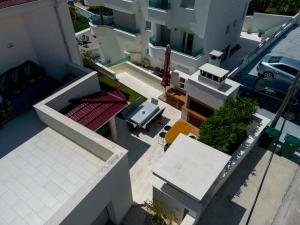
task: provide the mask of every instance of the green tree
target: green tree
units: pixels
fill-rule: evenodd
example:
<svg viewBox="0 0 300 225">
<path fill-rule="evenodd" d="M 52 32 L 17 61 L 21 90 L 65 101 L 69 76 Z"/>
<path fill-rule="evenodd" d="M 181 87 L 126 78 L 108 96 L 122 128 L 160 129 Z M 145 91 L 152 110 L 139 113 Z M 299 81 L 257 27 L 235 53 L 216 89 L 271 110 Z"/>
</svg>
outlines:
<svg viewBox="0 0 300 225">
<path fill-rule="evenodd" d="M 300 8 L 300 1 L 298 0 L 252 0 L 249 7 L 249 12 L 247 13 L 251 14 L 254 12 L 258 12 L 276 14 L 293 15 L 297 14 Z"/>
<path fill-rule="evenodd" d="M 256 111 L 257 106 L 256 102 L 248 98 L 240 97 L 235 98 L 237 99 L 228 99 L 220 109 L 215 111 L 213 115 L 200 126 L 200 131 L 199 140 L 204 143 L 209 145 L 226 153 L 231 154 L 236 148 L 244 139 L 246 135 L 247 126 L 251 123 L 253 119 L 253 115 Z"/>
</svg>

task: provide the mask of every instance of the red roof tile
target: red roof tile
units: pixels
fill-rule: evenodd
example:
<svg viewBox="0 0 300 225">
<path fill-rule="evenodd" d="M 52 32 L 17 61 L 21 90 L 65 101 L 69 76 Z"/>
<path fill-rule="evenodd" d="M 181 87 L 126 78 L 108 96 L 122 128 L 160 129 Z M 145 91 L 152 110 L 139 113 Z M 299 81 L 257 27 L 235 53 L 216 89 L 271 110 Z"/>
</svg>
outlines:
<svg viewBox="0 0 300 225">
<path fill-rule="evenodd" d="M 0 9 L 13 6 L 22 4 L 34 1 L 37 1 L 35 0 L 0 0 Z"/>
<path fill-rule="evenodd" d="M 126 100 L 119 95 L 116 95 L 116 92 L 109 93 L 105 92 L 100 92 L 95 94 L 77 99 L 70 100 L 71 104 L 62 110 L 61 109 L 61 113 L 79 123 L 92 130 L 97 130 L 107 122 L 127 105 Z"/>
</svg>

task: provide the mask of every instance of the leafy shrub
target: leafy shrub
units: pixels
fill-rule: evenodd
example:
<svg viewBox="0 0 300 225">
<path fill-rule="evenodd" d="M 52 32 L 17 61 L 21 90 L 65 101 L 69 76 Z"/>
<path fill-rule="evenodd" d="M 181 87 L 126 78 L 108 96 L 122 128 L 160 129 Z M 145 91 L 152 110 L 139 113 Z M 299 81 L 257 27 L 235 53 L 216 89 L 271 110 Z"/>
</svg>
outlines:
<svg viewBox="0 0 300 225">
<path fill-rule="evenodd" d="M 200 131 L 199 140 L 204 143 L 213 147 L 225 153 L 232 154 L 237 147 L 242 143 L 245 138 L 247 134 L 247 126 L 251 123 L 253 119 L 253 115 L 256 111 L 257 106 L 256 102 L 248 98 L 240 97 L 235 98 L 237 99 L 228 99 L 220 109 L 215 111 L 214 114 L 201 124 Z"/>
</svg>

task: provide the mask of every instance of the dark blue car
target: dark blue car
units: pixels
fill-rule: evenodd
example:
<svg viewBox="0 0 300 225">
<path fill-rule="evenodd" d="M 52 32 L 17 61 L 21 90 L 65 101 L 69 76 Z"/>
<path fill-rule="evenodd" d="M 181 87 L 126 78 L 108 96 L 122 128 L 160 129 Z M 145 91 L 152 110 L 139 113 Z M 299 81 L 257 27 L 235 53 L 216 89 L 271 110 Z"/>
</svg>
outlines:
<svg viewBox="0 0 300 225">
<path fill-rule="evenodd" d="M 285 81 L 276 79 L 268 78 L 262 78 L 255 76 L 246 75 L 240 76 L 234 80 L 241 84 L 240 91 L 240 95 L 254 99 L 258 102 L 259 106 L 268 110 L 274 113 L 278 110 L 286 95 L 287 94 L 290 83 Z M 284 114 L 285 118 L 290 120 L 294 120 L 300 113 L 300 92 L 299 87 L 295 92 L 293 96 L 290 100 Z"/>
</svg>

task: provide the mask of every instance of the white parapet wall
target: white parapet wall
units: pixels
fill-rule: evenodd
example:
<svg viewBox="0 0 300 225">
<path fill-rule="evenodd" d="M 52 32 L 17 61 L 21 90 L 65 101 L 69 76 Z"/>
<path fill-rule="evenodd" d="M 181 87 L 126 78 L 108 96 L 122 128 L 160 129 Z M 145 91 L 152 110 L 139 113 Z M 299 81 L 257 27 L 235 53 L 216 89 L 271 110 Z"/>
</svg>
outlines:
<svg viewBox="0 0 300 225">
<path fill-rule="evenodd" d="M 131 206 L 132 202 L 132 195 L 127 154 L 127 150 L 82 125 L 63 115 L 59 111 L 67 105 L 69 100 L 100 91 L 98 77 L 96 71 L 88 74 L 50 96 L 34 106 L 37 113 L 41 121 L 45 123 L 53 129 L 104 161 L 104 164 L 101 171 L 96 174 L 94 179 L 88 182 L 91 188 L 82 190 L 84 198 L 74 197 L 74 201 L 78 204 L 66 218 L 60 218 L 64 221 L 59 224 L 68 225 L 78 224 L 85 225 L 92 224 L 98 217 L 100 212 L 107 210 L 111 221 L 119 225 Z"/>
<path fill-rule="evenodd" d="M 134 90 L 147 98 L 152 98 L 152 97 L 156 98 L 161 95 L 164 91 L 164 89 L 161 85 L 161 78 L 144 69 L 129 62 L 125 62 L 111 67 L 110 69 L 116 73 L 116 77 L 120 82 Z"/>
<path fill-rule="evenodd" d="M 269 14 L 259 13 L 254 13 L 253 16 L 246 16 L 242 30 L 242 31 L 246 31 L 251 30 L 254 32 L 255 32 L 259 29 L 266 31 L 276 26 L 281 25 L 288 22 L 292 19 L 292 16 L 280 15 Z"/>
<path fill-rule="evenodd" d="M 214 188 L 213 193 L 214 194 L 215 194 L 237 168 L 243 160 L 248 154 L 254 148 L 264 131 L 267 126 L 270 122 L 270 119 L 267 118 L 257 113 L 254 115 L 254 119 L 251 125 L 248 126 L 248 136 L 244 141 L 236 150 L 232 155 L 230 160 L 224 169 L 222 174 L 218 182 Z"/>
</svg>

